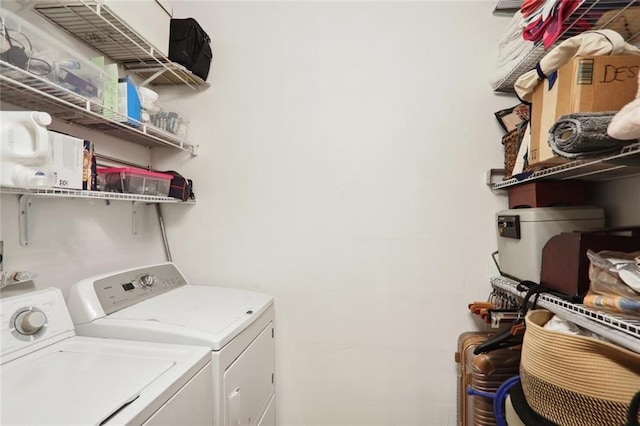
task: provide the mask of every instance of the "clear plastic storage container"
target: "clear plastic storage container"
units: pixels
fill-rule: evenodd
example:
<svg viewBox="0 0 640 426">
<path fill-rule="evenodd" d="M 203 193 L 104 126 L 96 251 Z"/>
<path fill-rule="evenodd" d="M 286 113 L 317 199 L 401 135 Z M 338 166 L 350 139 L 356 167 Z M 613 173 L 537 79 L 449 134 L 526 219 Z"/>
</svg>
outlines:
<svg viewBox="0 0 640 426">
<path fill-rule="evenodd" d="M 107 75 L 102 69 L 88 58 L 78 53 L 76 49 L 62 42 L 47 32 L 5 9 L 0 8 L 0 35 L 2 39 L 2 47 L 0 55 L 0 73 L 20 81 L 28 80 L 29 74 L 49 80 L 53 83 L 93 100 L 101 101 Z M 28 84 L 33 84 L 29 81 L 24 82 Z M 27 73 L 16 70 L 21 69 Z"/>
<path fill-rule="evenodd" d="M 141 195 L 168 196 L 169 192 L 172 175 L 133 168 L 97 168 L 99 188 L 103 191 L 136 194 Z"/>
</svg>

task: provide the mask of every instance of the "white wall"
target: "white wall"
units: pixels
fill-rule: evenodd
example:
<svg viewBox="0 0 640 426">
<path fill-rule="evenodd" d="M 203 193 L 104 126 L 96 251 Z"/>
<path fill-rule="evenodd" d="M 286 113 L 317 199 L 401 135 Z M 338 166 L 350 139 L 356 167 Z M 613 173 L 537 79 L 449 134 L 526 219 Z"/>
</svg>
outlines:
<svg viewBox="0 0 640 426">
<path fill-rule="evenodd" d="M 466 304 L 489 296 L 490 254 L 496 248 L 493 213 L 505 207 L 505 199 L 492 193 L 484 184 L 485 170 L 502 165 L 501 133 L 492 112 L 515 104 L 514 98 L 494 96 L 488 82 L 498 37 L 509 19 L 491 16 L 494 2 L 468 2 L 178 2 L 175 17 L 195 16 L 212 38 L 215 58 L 208 89 L 174 104 L 191 115 L 190 139 L 202 145 L 200 155 L 177 166 L 194 180 L 198 203 L 194 209 L 165 208 L 174 259 L 194 282 L 252 289 L 275 295 L 277 313 L 277 406 L 280 425 L 454 425 L 456 414 L 456 341 L 460 332 L 476 328 Z"/>
<path fill-rule="evenodd" d="M 607 226 L 633 226 L 640 225 L 640 176 L 595 184 L 593 187 L 592 201 L 594 205 L 602 206 L 605 209 L 607 222 Z"/>
</svg>

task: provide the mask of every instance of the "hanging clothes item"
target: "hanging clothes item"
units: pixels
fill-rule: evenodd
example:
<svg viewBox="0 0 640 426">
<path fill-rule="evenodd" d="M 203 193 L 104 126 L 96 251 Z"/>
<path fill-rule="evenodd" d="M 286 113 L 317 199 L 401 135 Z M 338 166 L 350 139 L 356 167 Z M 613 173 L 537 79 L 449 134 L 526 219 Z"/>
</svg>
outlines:
<svg viewBox="0 0 640 426">
<path fill-rule="evenodd" d="M 523 39 L 530 41 L 537 41 L 541 40 L 546 28 L 551 21 L 551 19 L 557 7 L 561 2 L 558 0 L 547 0 L 543 5 L 527 17 L 525 18 L 526 26 L 523 31 Z"/>
<path fill-rule="evenodd" d="M 546 3 L 545 0 L 524 0 L 520 9 L 521 14 L 525 17 L 529 17 L 537 11 L 541 9 L 544 5 Z"/>
<path fill-rule="evenodd" d="M 561 35 L 566 30 L 570 27 L 582 31 L 591 29 L 591 27 L 585 19 L 576 19 L 569 26 L 567 23 L 570 16 L 582 5 L 583 1 L 569 0 L 549 0 L 525 18 L 526 26 L 523 31 L 522 35 L 525 40 L 534 41 L 536 42 L 542 40 L 543 44 L 546 49 L 550 48 Z"/>
<path fill-rule="evenodd" d="M 552 14 L 557 4 L 561 0 L 545 0 L 534 9 L 532 4 L 530 9 L 525 8 L 525 12 L 526 11 L 530 12 L 526 15 L 522 14 L 525 18 L 525 25 L 533 24 L 533 23 L 539 20 L 546 21 Z"/>
<path fill-rule="evenodd" d="M 542 37 L 543 44 L 546 49 L 550 48 L 553 45 L 569 26 L 567 23 L 568 19 L 577 9 L 583 2 L 582 1 L 568 0 L 561 0 L 561 1 L 554 10 L 553 14 L 548 19 L 548 23 Z M 572 23 L 571 27 L 580 31 L 584 31 L 592 28 L 584 19 L 577 19 Z"/>
</svg>

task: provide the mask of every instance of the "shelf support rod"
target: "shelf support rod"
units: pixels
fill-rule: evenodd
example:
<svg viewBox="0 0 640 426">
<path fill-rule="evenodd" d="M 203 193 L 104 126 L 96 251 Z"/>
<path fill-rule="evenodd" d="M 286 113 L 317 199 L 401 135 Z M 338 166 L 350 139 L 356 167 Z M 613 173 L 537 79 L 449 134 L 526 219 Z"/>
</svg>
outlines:
<svg viewBox="0 0 640 426">
<path fill-rule="evenodd" d="M 32 199 L 31 195 L 24 194 L 19 197 L 19 234 L 20 245 L 24 247 L 28 247 L 30 243 L 30 239 L 29 228 L 30 227 L 29 212 L 32 206 L 31 199 Z"/>
<path fill-rule="evenodd" d="M 160 204 L 158 202 L 156 205 L 156 211 L 159 223 L 162 238 L 165 250 L 166 257 L 169 262 L 173 261 L 167 236 L 161 208 Z"/>
</svg>

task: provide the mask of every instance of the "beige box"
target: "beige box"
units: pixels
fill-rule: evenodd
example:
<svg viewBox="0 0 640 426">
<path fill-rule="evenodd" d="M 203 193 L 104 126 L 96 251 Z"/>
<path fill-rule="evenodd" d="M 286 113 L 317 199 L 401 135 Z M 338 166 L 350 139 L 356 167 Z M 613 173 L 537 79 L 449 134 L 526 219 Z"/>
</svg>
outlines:
<svg viewBox="0 0 640 426">
<path fill-rule="evenodd" d="M 634 99 L 637 90 L 638 72 L 640 65 L 640 56 L 631 55 L 619 56 L 583 56 L 575 58 L 557 71 L 557 77 L 551 89 L 547 80 L 539 84 L 533 92 L 531 117 L 531 139 L 528 156 L 529 164 L 536 166 L 550 166 L 563 163 L 569 160 L 554 154 L 548 143 L 548 131 L 560 116 L 572 113 L 589 112 L 617 111 Z"/>
<path fill-rule="evenodd" d="M 547 241 L 552 237 L 563 232 L 572 232 L 578 230 L 600 229 L 604 227 L 604 210 L 598 207 L 586 206 L 571 206 L 569 207 L 550 207 L 510 209 L 501 211 L 496 214 L 496 229 L 500 269 L 503 274 L 518 280 L 529 280 L 539 283 L 541 274 L 542 250 Z"/>
<path fill-rule="evenodd" d="M 68 189 L 83 189 L 83 160 L 84 140 L 65 134 L 53 131 L 48 131 L 51 146 L 52 162 L 52 167 L 55 178 L 55 182 L 54 187 Z"/>
</svg>

